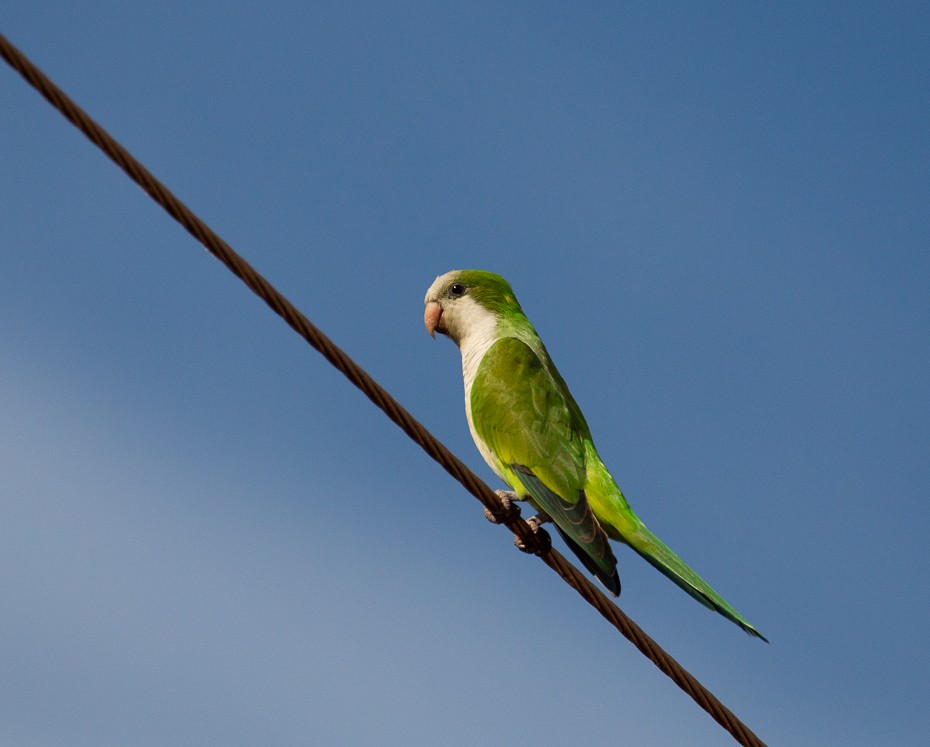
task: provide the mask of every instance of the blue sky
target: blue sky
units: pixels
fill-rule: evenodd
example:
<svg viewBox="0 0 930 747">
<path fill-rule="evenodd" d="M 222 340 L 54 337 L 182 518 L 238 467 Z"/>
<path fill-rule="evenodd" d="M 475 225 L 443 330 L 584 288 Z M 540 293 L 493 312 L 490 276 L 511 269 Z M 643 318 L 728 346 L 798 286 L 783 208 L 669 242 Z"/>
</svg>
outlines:
<svg viewBox="0 0 930 747">
<path fill-rule="evenodd" d="M 767 647 L 701 607 L 630 552 L 620 547 L 623 608 L 770 744 L 887 744 L 913 741 L 930 730 L 926 584 L 930 453 L 930 16 L 926 4 L 536 4 L 342 3 L 52 3 L 3 5 L 0 30 L 492 485 L 465 427 L 458 353 L 448 340 L 430 341 L 422 326 L 422 294 L 437 274 L 460 266 L 494 270 L 508 277 L 585 412 L 602 456 L 643 519 L 771 639 Z M 723 745 L 731 738 L 536 560 L 521 555 L 463 491 L 11 71 L 0 73 L 0 274 L 0 742 L 7 744 L 657 744 Z"/>
</svg>

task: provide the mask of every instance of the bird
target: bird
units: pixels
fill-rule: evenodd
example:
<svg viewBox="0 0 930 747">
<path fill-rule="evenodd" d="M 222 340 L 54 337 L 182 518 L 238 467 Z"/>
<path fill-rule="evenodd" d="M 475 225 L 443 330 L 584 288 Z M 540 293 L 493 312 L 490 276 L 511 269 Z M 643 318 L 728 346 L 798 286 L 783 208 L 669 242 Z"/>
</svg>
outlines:
<svg viewBox="0 0 930 747">
<path fill-rule="evenodd" d="M 627 545 L 696 600 L 731 621 L 753 637 L 768 640 L 650 530 L 634 512 L 599 455 L 584 416 L 534 328 L 523 311 L 509 283 L 501 275 L 481 270 L 454 270 L 438 276 L 425 294 L 424 324 L 433 339 L 437 332 L 452 339 L 461 352 L 467 423 L 477 449 L 495 474 L 512 489 L 498 492 L 504 499 L 525 500 L 540 513 L 534 525 L 551 520 L 568 547 L 615 598 L 622 588 L 610 539 Z"/>
</svg>

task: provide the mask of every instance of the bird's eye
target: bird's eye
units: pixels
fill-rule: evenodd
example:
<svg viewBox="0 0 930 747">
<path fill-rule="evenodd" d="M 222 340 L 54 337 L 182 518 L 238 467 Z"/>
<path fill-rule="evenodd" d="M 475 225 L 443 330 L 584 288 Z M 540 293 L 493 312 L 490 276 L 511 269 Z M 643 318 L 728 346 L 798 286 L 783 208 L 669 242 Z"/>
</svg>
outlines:
<svg viewBox="0 0 930 747">
<path fill-rule="evenodd" d="M 449 292 L 452 297 L 460 297 L 464 294 L 466 289 L 464 285 L 460 283 L 455 283 L 450 286 Z"/>
</svg>

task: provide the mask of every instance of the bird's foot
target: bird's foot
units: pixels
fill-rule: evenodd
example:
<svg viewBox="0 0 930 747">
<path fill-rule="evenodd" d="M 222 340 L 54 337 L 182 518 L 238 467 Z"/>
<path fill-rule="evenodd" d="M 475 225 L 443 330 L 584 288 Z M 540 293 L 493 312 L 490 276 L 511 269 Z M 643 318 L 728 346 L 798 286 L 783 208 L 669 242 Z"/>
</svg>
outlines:
<svg viewBox="0 0 930 747">
<path fill-rule="evenodd" d="M 520 515 L 520 509 L 516 502 L 520 499 L 514 491 L 496 490 L 495 492 L 502 504 L 502 509 L 496 513 L 487 508 L 484 509 L 484 514 L 488 521 L 495 524 L 505 524 L 519 517 Z"/>
<path fill-rule="evenodd" d="M 530 554 L 543 555 L 551 548 L 551 538 L 545 530 L 541 529 L 541 525 L 551 521 L 550 517 L 542 512 L 525 520 L 533 532 L 533 540 L 525 541 L 518 536 L 514 538 L 514 545 L 523 552 Z M 496 490 L 496 494 L 501 501 L 502 507 L 500 511 L 494 512 L 487 508 L 484 509 L 485 517 L 494 524 L 506 524 L 520 517 L 520 509 L 517 503 L 521 498 L 513 491 Z"/>
<path fill-rule="evenodd" d="M 523 552 L 530 554 L 542 555 L 547 552 L 551 547 L 551 538 L 548 532 L 541 528 L 542 524 L 551 522 L 551 517 L 541 512 L 539 514 L 529 517 L 526 521 L 536 538 L 531 547 L 518 536 L 514 538 L 514 543 L 517 548 Z"/>
<path fill-rule="evenodd" d="M 540 526 L 546 523 L 551 523 L 552 519 L 546 514 L 541 512 L 529 518 L 525 521 L 530 525 L 534 532 L 538 530 Z"/>
</svg>

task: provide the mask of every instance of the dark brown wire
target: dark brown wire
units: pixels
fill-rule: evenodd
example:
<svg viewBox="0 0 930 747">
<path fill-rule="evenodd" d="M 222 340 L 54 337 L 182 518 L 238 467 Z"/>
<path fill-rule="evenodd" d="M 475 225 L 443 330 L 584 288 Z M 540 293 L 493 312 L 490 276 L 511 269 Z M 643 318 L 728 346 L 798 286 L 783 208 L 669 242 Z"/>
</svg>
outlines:
<svg viewBox="0 0 930 747">
<path fill-rule="evenodd" d="M 347 355 L 276 290 L 222 239 L 194 214 L 143 166 L 53 83 L 0 33 L 0 55 L 67 119 L 79 129 L 207 249 L 343 374 L 429 455 L 481 502 L 492 514 L 504 517 L 502 522 L 521 540 L 527 551 L 536 554 L 605 618 L 642 653 L 704 709 L 741 744 L 747 747 L 765 747 L 763 742 L 695 678 L 664 650 L 556 550 L 538 536 L 516 511 L 508 513 L 495 493 Z"/>
</svg>

